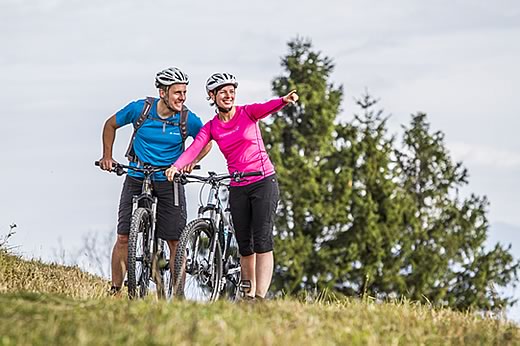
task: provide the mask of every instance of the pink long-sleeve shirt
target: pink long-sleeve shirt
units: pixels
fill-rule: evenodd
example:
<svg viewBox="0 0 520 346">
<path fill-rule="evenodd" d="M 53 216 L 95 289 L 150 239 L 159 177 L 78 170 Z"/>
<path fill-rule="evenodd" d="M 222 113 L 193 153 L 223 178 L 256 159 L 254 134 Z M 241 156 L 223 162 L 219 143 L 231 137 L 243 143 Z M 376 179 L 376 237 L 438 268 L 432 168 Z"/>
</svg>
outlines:
<svg viewBox="0 0 520 346">
<path fill-rule="evenodd" d="M 253 104 L 241 106 L 236 106 L 236 112 L 231 120 L 223 123 L 216 115 L 202 127 L 194 141 L 178 159 L 173 165 L 180 170 L 193 161 L 210 140 L 215 140 L 226 159 L 229 173 L 261 171 L 263 176 L 248 177 L 247 181 L 237 182 L 232 181 L 231 186 L 241 186 L 253 183 L 275 173 L 274 167 L 269 158 L 265 148 L 258 123 L 259 120 L 283 108 L 285 104 L 281 97 L 261 104 Z"/>
</svg>

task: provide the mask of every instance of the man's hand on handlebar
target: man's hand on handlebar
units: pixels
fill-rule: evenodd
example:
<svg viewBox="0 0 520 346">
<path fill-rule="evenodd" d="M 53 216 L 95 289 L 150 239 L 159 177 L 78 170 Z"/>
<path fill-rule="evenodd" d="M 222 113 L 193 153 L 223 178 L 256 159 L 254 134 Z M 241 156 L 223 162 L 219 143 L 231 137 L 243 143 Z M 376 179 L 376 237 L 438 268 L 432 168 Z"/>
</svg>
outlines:
<svg viewBox="0 0 520 346">
<path fill-rule="evenodd" d="M 110 157 L 106 158 L 107 157 L 104 157 L 99 160 L 99 166 L 102 170 L 111 171 L 117 162 Z"/>
</svg>

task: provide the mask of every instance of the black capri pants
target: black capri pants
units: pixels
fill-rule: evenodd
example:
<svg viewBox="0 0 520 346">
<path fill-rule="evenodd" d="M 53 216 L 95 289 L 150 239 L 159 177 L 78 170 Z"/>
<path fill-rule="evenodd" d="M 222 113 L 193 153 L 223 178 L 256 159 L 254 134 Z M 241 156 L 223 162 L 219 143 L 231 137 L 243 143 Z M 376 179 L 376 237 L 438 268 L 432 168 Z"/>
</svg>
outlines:
<svg viewBox="0 0 520 346">
<path fill-rule="evenodd" d="M 274 219 L 279 199 L 279 190 L 276 175 L 271 175 L 261 180 L 245 186 L 234 186 L 230 187 L 230 208 L 240 254 L 243 256 L 247 256 L 257 253 L 265 253 L 273 250 L 273 235 Z"/>
<path fill-rule="evenodd" d="M 152 181 L 153 193 L 157 198 L 156 225 L 156 229 L 158 237 L 165 240 L 179 240 L 181 234 L 186 224 L 187 215 L 185 193 L 184 186 L 167 181 Z M 141 194 L 143 180 L 129 176 L 126 176 L 122 189 L 119 206 L 117 234 L 128 235 L 130 230 L 133 196 Z M 174 188 L 176 188 L 178 195 L 178 205 L 175 205 L 174 194 Z"/>
</svg>

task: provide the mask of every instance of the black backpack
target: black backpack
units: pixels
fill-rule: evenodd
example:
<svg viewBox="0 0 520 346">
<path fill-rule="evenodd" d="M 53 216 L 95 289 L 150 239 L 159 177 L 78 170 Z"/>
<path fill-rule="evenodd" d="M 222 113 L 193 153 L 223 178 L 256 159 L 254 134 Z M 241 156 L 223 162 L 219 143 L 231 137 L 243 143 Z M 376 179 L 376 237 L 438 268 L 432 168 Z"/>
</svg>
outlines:
<svg viewBox="0 0 520 346">
<path fill-rule="evenodd" d="M 131 138 L 128 148 L 125 155 L 128 158 L 129 162 L 138 162 L 138 159 L 134 151 L 133 145 L 138 129 L 143 125 L 145 121 L 148 117 L 150 110 L 154 101 L 154 97 L 147 97 L 144 106 L 138 119 L 134 124 L 134 131 Z M 185 150 L 185 141 L 188 135 L 187 132 L 187 124 L 188 112 L 189 110 L 184 104 L 180 113 L 180 121 L 176 122 L 166 121 L 159 118 L 155 120 L 161 121 L 166 124 L 180 127 L 180 132 L 182 137 L 182 141 L 183 151 Z"/>
</svg>

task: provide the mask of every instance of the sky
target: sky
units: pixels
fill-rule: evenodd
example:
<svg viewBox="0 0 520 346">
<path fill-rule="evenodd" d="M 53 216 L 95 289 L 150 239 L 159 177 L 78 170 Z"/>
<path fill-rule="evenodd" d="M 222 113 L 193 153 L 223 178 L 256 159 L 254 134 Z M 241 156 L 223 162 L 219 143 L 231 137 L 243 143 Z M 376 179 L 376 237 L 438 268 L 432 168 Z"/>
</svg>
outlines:
<svg viewBox="0 0 520 346">
<path fill-rule="evenodd" d="M 511 0 L 443 0 L 424 2 L 408 0 L 325 1 L 316 2 L 263 0 L 255 2 L 241 1 L 159 1 L 43 0 L 0 0 L 0 152 L 2 159 L 0 174 L 3 196 L 0 200 L 0 237 L 8 232 L 10 224 L 16 223 L 16 233 L 10 240 L 17 252 L 27 257 L 56 260 L 60 253 L 71 256 L 90 237 L 105 239 L 115 231 L 117 207 L 122 179 L 95 168 L 92 163 L 101 157 L 101 133 L 104 120 L 131 101 L 157 94 L 153 81 L 156 71 L 175 65 L 190 75 L 187 105 L 205 122 L 214 114 L 203 93 L 205 80 L 212 72 L 223 71 L 235 74 L 239 80 L 237 103 L 261 102 L 272 98 L 271 81 L 283 72 L 280 61 L 288 51 L 287 42 L 299 36 L 311 39 L 315 49 L 332 58 L 336 66 L 330 81 L 345 88 L 341 117 L 348 122 L 356 111 L 354 100 L 368 90 L 390 116 L 389 132 L 399 135 L 413 113 L 426 111 L 432 129 L 444 132 L 447 146 L 454 160 L 462 162 L 469 172 L 469 183 L 461 193 L 487 196 L 490 202 L 488 215 L 491 226 L 488 244 L 511 244 L 513 254 L 520 260 L 520 185 L 515 182 L 520 172 L 520 142 L 516 133 L 520 123 L 520 66 L 520 2 Z M 123 162 L 131 128 L 118 129 L 113 158 Z M 203 162 L 203 170 L 225 171 L 225 164 L 219 151 L 214 149 Z M 190 218 L 195 216 L 197 187 L 188 187 Z M 509 315 L 520 321 L 520 308 L 516 307 Z M 111 246 L 101 242 L 99 248 L 106 252 Z M 514 294 L 520 299 L 520 290 L 513 290 Z"/>
</svg>

